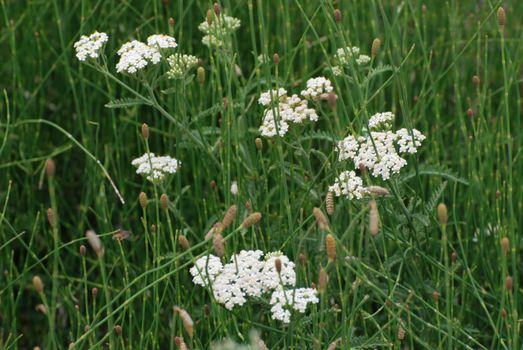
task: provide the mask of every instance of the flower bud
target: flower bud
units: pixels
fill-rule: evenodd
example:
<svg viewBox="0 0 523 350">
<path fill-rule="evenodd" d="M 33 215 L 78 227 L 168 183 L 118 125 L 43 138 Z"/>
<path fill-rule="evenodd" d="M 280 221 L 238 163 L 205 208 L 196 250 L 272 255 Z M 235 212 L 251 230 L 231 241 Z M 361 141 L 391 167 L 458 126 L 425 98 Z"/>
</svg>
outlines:
<svg viewBox="0 0 523 350">
<path fill-rule="evenodd" d="M 258 151 L 262 151 L 263 147 L 263 143 L 260 137 L 256 138 L 255 141 L 256 147 Z"/>
<path fill-rule="evenodd" d="M 276 258 L 274 262 L 275 266 L 275 268 L 278 274 L 280 274 L 282 269 L 282 261 L 278 258 Z"/>
<path fill-rule="evenodd" d="M 168 197 L 165 193 L 161 195 L 160 199 L 161 205 L 164 210 L 168 209 L 169 201 Z"/>
<path fill-rule="evenodd" d="M 87 238 L 88 242 L 98 257 L 102 257 L 104 254 L 104 250 L 103 245 L 99 237 L 94 231 L 90 230 L 86 231 L 85 235 Z"/>
<path fill-rule="evenodd" d="M 201 66 L 197 68 L 197 79 L 200 85 L 203 86 L 205 82 L 205 69 Z"/>
<path fill-rule="evenodd" d="M 371 56 L 372 58 L 376 57 L 381 46 L 381 41 L 379 38 L 375 38 L 373 41 L 371 49 Z"/>
<path fill-rule="evenodd" d="M 93 299 L 95 299 L 97 297 L 98 293 L 98 288 L 94 287 L 93 289 L 92 287 L 91 294 Z"/>
<path fill-rule="evenodd" d="M 336 23 L 341 23 L 342 19 L 341 11 L 339 9 L 335 9 L 334 12 L 334 16 Z"/>
<path fill-rule="evenodd" d="M 326 217 L 320 209 L 316 207 L 314 207 L 313 210 L 313 214 L 316 219 L 316 221 L 320 230 L 324 231 L 328 229 L 329 227 L 328 221 Z"/>
<path fill-rule="evenodd" d="M 116 335 L 119 336 L 120 336 L 122 332 L 122 328 L 120 324 L 119 326 L 118 324 L 114 326 L 114 330 Z"/>
<path fill-rule="evenodd" d="M 326 198 L 326 210 L 328 215 L 332 216 L 334 212 L 334 205 L 333 192 L 328 192 Z"/>
<path fill-rule="evenodd" d="M 86 249 L 85 245 L 81 245 L 79 248 L 79 252 L 82 257 L 86 255 Z"/>
<path fill-rule="evenodd" d="M 55 173 L 56 167 L 55 163 L 53 159 L 48 159 L 46 162 L 46 173 L 49 178 L 50 178 L 54 177 Z"/>
<path fill-rule="evenodd" d="M 209 26 L 212 24 L 212 18 L 213 14 L 211 10 L 208 10 L 207 12 L 206 19 Z"/>
<path fill-rule="evenodd" d="M 445 226 L 447 223 L 448 217 L 447 212 L 447 208 L 445 204 L 444 203 L 440 203 L 437 208 L 437 212 L 439 221 L 441 225 Z"/>
<path fill-rule="evenodd" d="M 213 6 L 214 14 L 215 12 L 216 16 L 219 16 L 220 14 L 220 8 L 219 4 L 215 2 Z"/>
<path fill-rule="evenodd" d="M 503 31 L 506 23 L 506 16 L 505 11 L 503 7 L 499 7 L 499 8 L 497 12 L 498 25 L 500 30 Z"/>
<path fill-rule="evenodd" d="M 140 205 L 144 210 L 147 206 L 148 202 L 147 196 L 145 192 L 141 192 L 139 195 L 139 201 Z"/>
<path fill-rule="evenodd" d="M 475 86 L 479 86 L 480 84 L 480 80 L 479 76 L 475 75 L 472 78 L 473 83 Z"/>
<path fill-rule="evenodd" d="M 319 289 L 320 293 L 324 293 L 326 290 L 328 283 L 328 277 L 327 273 L 323 267 L 321 267 L 319 272 L 318 279 L 318 291 Z"/>
<path fill-rule="evenodd" d="M 147 124 L 145 123 L 143 123 L 141 128 L 142 136 L 146 141 L 149 137 L 149 128 Z"/>
<path fill-rule="evenodd" d="M 278 54 L 279 53 L 275 53 L 273 56 L 273 62 L 276 66 L 277 65 L 280 63 L 280 58 Z"/>
<path fill-rule="evenodd" d="M 38 275 L 35 275 L 32 279 L 32 283 L 35 290 L 38 294 L 39 294 L 43 293 L 44 289 L 44 285 L 41 279 Z"/>
<path fill-rule="evenodd" d="M 179 235 L 178 240 L 180 247 L 185 251 L 189 249 L 190 247 L 189 241 L 188 240 L 185 235 Z"/>
</svg>

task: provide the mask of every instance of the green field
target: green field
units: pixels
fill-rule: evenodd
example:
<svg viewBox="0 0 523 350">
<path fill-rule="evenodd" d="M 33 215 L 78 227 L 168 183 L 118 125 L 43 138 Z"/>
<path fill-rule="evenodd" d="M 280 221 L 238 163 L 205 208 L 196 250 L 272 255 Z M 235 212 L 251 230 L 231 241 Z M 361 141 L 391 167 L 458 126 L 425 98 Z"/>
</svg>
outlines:
<svg viewBox="0 0 523 350">
<path fill-rule="evenodd" d="M 200 0 L 0 0 L 0 273 L 0 349 L 432 349 L 523 349 L 522 245 L 523 203 L 522 154 L 523 2 L 514 0 L 336 0 L 226 0 L 216 3 Z"/>
</svg>

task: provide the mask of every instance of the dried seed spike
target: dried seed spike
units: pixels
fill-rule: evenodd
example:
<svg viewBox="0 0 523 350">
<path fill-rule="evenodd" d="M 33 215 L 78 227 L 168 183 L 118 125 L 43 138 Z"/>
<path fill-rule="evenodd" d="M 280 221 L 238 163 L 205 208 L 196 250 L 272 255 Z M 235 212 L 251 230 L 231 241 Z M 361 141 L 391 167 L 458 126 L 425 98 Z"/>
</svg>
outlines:
<svg viewBox="0 0 523 350">
<path fill-rule="evenodd" d="M 369 203 L 370 208 L 369 215 L 369 227 L 370 233 L 374 236 L 376 236 L 379 232 L 379 215 L 377 207 L 377 204 L 375 200 L 371 200 Z"/>
<path fill-rule="evenodd" d="M 481 81 L 480 82 L 480 77 L 476 75 L 475 74 L 472 78 L 473 83 L 475 86 L 479 86 Z"/>
<path fill-rule="evenodd" d="M 86 254 L 86 249 L 85 245 L 81 245 L 79 248 L 79 252 L 81 256 L 85 256 Z"/>
<path fill-rule="evenodd" d="M 218 233 L 214 235 L 213 240 L 213 244 L 216 255 L 221 258 L 222 257 L 225 255 L 225 248 L 223 242 L 223 236 L 219 233 Z"/>
<path fill-rule="evenodd" d="M 329 229 L 329 226 L 328 221 L 326 217 L 323 213 L 320 208 L 316 207 L 314 207 L 313 210 L 313 214 L 316 219 L 316 221 L 320 230 L 324 231 Z"/>
<path fill-rule="evenodd" d="M 336 260 L 336 243 L 333 235 L 329 233 L 326 237 L 325 239 L 326 249 L 329 260 L 334 261 Z"/>
<path fill-rule="evenodd" d="M 181 308 L 177 306 L 174 306 L 173 309 L 174 313 L 178 313 L 181 319 L 185 329 L 188 334 L 192 339 L 194 330 L 193 329 L 194 324 L 192 319 L 188 312 L 184 309 Z"/>
<path fill-rule="evenodd" d="M 55 163 L 53 159 L 48 159 L 46 162 L 46 173 L 49 178 L 53 178 L 55 174 L 56 167 Z"/>
<path fill-rule="evenodd" d="M 188 240 L 185 235 L 179 235 L 178 239 L 180 247 L 185 251 L 189 249 L 190 248 L 190 244 L 189 244 Z"/>
<path fill-rule="evenodd" d="M 397 339 L 401 341 L 402 340 L 404 340 L 405 334 L 405 328 L 404 330 L 403 326 L 401 321 L 398 329 L 397 338 Z"/>
<path fill-rule="evenodd" d="M 86 231 L 85 235 L 87 238 L 88 242 L 98 257 L 102 257 L 104 253 L 104 250 L 103 245 L 100 239 L 96 233 L 92 230 L 87 230 L 89 231 Z"/>
<path fill-rule="evenodd" d="M 263 147 L 263 143 L 260 137 L 256 138 L 255 141 L 256 147 L 258 151 L 262 151 Z"/>
<path fill-rule="evenodd" d="M 447 208 L 445 204 L 444 203 L 440 203 L 437 208 L 438 219 L 441 225 L 444 226 L 447 224 L 448 219 Z"/>
<path fill-rule="evenodd" d="M 201 66 L 197 68 L 197 79 L 201 87 L 202 86 L 203 86 L 205 82 L 205 69 Z"/>
<path fill-rule="evenodd" d="M 32 283 L 35 290 L 38 294 L 42 294 L 44 290 L 44 285 L 41 279 L 38 275 L 35 275 L 32 279 Z"/>
<path fill-rule="evenodd" d="M 168 209 L 169 199 L 168 201 L 168 197 L 165 193 L 161 195 L 160 199 L 161 205 L 164 210 Z"/>
<path fill-rule="evenodd" d="M 389 190 L 386 188 L 379 186 L 369 186 L 365 188 L 366 192 L 372 195 L 381 196 L 385 196 L 389 194 Z"/>
<path fill-rule="evenodd" d="M 451 260 L 452 264 L 455 264 L 457 260 L 458 256 L 456 252 L 452 252 L 451 256 Z"/>
<path fill-rule="evenodd" d="M 140 205 L 144 210 L 147 206 L 148 202 L 147 196 L 145 192 L 141 192 L 139 195 L 139 201 Z"/>
<path fill-rule="evenodd" d="M 114 328 L 114 330 L 117 336 L 120 336 L 122 332 L 122 328 L 121 325 L 115 325 Z"/>
<path fill-rule="evenodd" d="M 282 269 L 282 261 L 278 258 L 276 258 L 274 262 L 275 266 L 275 268 L 278 274 L 280 274 Z"/>
<path fill-rule="evenodd" d="M 215 2 L 213 5 L 213 9 L 215 14 L 218 16 L 220 15 L 221 10 L 219 4 Z"/>
<path fill-rule="evenodd" d="M 170 28 L 174 27 L 175 23 L 175 21 L 173 17 L 170 17 L 168 20 L 168 23 L 169 27 L 172 27 Z"/>
<path fill-rule="evenodd" d="M 326 198 L 326 210 L 328 215 L 332 216 L 334 212 L 334 201 L 333 196 L 334 196 L 333 192 L 328 192 Z"/>
<path fill-rule="evenodd" d="M 319 271 L 318 278 L 318 291 L 319 289 L 320 293 L 324 293 L 326 290 L 328 283 L 328 275 L 324 268 L 322 266 Z"/>
<path fill-rule="evenodd" d="M 47 213 L 47 218 L 50 226 L 54 228 L 56 223 L 54 211 L 52 208 L 48 208 Z"/>
<path fill-rule="evenodd" d="M 334 16 L 336 23 L 341 23 L 342 19 L 341 11 L 339 9 L 335 9 L 334 12 Z"/>
<path fill-rule="evenodd" d="M 277 65 L 280 63 L 280 58 L 278 53 L 275 53 L 273 56 L 273 62 L 276 66 Z"/>
<path fill-rule="evenodd" d="M 508 293 L 512 293 L 513 284 L 513 280 L 511 276 L 507 276 L 506 278 L 505 285 L 506 289 L 510 292 Z"/>
<path fill-rule="evenodd" d="M 149 137 L 149 128 L 147 124 L 145 123 L 143 123 L 141 128 L 142 136 L 146 141 Z"/>
<path fill-rule="evenodd" d="M 246 229 L 252 226 L 260 221 L 262 217 L 262 214 L 259 212 L 255 212 L 251 214 L 246 218 L 245 218 L 241 225 L 241 228 Z"/>
<path fill-rule="evenodd" d="M 439 298 L 440 294 L 440 293 L 436 291 L 435 290 L 432 294 L 433 299 L 435 303 L 438 303 Z"/>
<path fill-rule="evenodd" d="M 231 205 L 233 206 L 230 206 L 223 218 L 222 220 L 222 224 L 223 228 L 224 229 L 228 228 L 232 223 L 234 221 L 237 211 L 237 206 L 235 205 Z"/>
<path fill-rule="evenodd" d="M 497 12 L 498 25 L 500 30 L 503 31 L 506 23 L 506 15 L 505 11 L 503 7 L 499 7 L 498 11 Z"/>
<path fill-rule="evenodd" d="M 300 253 L 299 256 L 299 262 L 301 266 L 305 266 L 307 262 L 307 259 L 305 254 L 304 253 Z"/>
<path fill-rule="evenodd" d="M 94 299 L 95 298 L 97 297 L 98 293 L 98 288 L 94 287 L 93 289 L 92 287 L 91 294 Z"/>
<path fill-rule="evenodd" d="M 373 41 L 371 49 L 371 57 L 374 58 L 376 57 L 381 46 L 381 41 L 379 38 L 375 38 Z"/>
<path fill-rule="evenodd" d="M 510 248 L 510 242 L 508 238 L 507 237 L 503 237 L 501 240 L 501 246 L 504 253 L 505 254 L 507 254 L 509 252 Z"/>
<path fill-rule="evenodd" d="M 207 12 L 206 19 L 209 26 L 212 24 L 212 20 L 213 12 L 209 9 Z"/>
<path fill-rule="evenodd" d="M 84 332 L 86 333 L 90 330 L 90 326 L 86 324 L 84 327 Z"/>
<path fill-rule="evenodd" d="M 186 350 L 188 349 L 187 346 L 182 337 L 176 336 L 174 339 L 176 344 L 180 350 Z"/>
</svg>

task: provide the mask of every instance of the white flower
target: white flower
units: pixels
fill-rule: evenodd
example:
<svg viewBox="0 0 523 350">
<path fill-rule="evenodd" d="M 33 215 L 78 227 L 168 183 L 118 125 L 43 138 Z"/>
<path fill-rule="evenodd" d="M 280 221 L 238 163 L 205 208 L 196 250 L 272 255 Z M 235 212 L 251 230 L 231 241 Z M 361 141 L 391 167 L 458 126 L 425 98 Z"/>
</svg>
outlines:
<svg viewBox="0 0 523 350">
<path fill-rule="evenodd" d="M 382 128 L 385 129 L 390 129 L 394 120 L 394 114 L 391 112 L 384 112 L 380 113 L 377 113 L 372 116 L 369 120 L 369 121 L 368 125 L 371 130 L 377 130 Z"/>
<path fill-rule="evenodd" d="M 118 55 L 121 56 L 119 61 L 116 66 L 117 72 L 120 73 L 124 72 L 126 73 L 133 74 L 146 67 L 149 63 L 154 64 L 160 63 L 161 55 L 157 48 L 151 47 L 137 40 L 132 41 L 124 44 L 118 51 Z"/>
<path fill-rule="evenodd" d="M 371 58 L 369 56 L 365 55 L 361 55 L 356 59 L 356 63 L 359 65 L 364 65 L 370 62 Z"/>
<path fill-rule="evenodd" d="M 291 122 L 296 123 L 301 123 L 308 119 L 312 121 L 318 121 L 318 115 L 314 109 L 308 108 L 308 104 L 307 100 L 303 100 L 299 98 L 296 94 L 295 94 L 280 103 L 280 116 L 282 120 Z"/>
<path fill-rule="evenodd" d="M 235 196 L 238 194 L 238 188 L 237 181 L 233 181 L 231 184 L 231 186 L 230 190 L 232 195 Z"/>
<path fill-rule="evenodd" d="M 108 40 L 107 34 L 102 32 L 95 32 L 88 36 L 83 35 L 78 41 L 74 43 L 74 47 L 76 51 L 76 56 L 80 61 L 84 61 L 89 58 L 95 59 L 99 57 L 99 54 L 104 45 Z"/>
<path fill-rule="evenodd" d="M 147 38 L 147 45 L 151 47 L 155 47 L 163 49 L 172 48 L 176 48 L 177 44 L 175 38 L 172 37 L 167 35 L 161 34 L 154 34 L 156 35 L 152 35 Z"/>
<path fill-rule="evenodd" d="M 417 152 L 417 149 L 426 138 L 421 132 L 415 129 L 412 129 L 412 135 L 407 129 L 403 128 L 404 129 L 397 130 L 396 135 L 398 136 L 397 143 L 400 148 L 400 153 L 408 153 L 413 154 Z"/>
<path fill-rule="evenodd" d="M 131 163 L 133 166 L 137 167 L 136 173 L 142 175 L 146 176 L 147 180 L 152 182 L 161 181 L 168 175 L 176 173 L 180 165 L 179 161 L 169 156 L 155 156 L 154 153 L 146 153 L 140 157 L 133 160 Z"/>
<path fill-rule="evenodd" d="M 195 56 L 177 53 L 169 56 L 167 59 L 169 65 L 169 69 L 167 72 L 167 77 L 171 79 L 178 79 L 184 77 L 190 70 L 192 68 L 197 65 L 199 59 Z"/>
<path fill-rule="evenodd" d="M 287 97 L 287 92 L 288 91 L 283 88 L 279 88 L 278 90 L 273 89 L 265 92 L 261 94 L 258 100 L 259 105 L 267 106 L 271 105 L 272 102 L 283 102 Z"/>
<path fill-rule="evenodd" d="M 272 109 L 265 109 L 264 116 L 262 124 L 259 129 L 261 135 L 266 137 L 283 136 L 287 133 L 289 125 L 285 121 L 278 118 L 277 123 Z"/>
<path fill-rule="evenodd" d="M 218 303 L 223 304 L 228 310 L 232 310 L 237 305 L 243 305 L 247 300 L 243 291 L 241 281 L 238 280 L 235 264 L 228 263 L 224 267 L 222 273 L 218 275 L 213 284 L 212 287 L 214 297 Z"/>
<path fill-rule="evenodd" d="M 351 200 L 355 198 L 360 200 L 365 192 L 363 185 L 363 180 L 353 171 L 344 171 L 337 177 L 334 184 L 329 187 L 329 191 L 334 193 L 337 197 L 344 196 Z"/>
<path fill-rule="evenodd" d="M 316 290 L 311 288 L 297 288 L 299 289 L 282 290 L 284 289 L 275 290 L 271 297 L 270 304 L 272 305 L 271 310 L 271 317 L 276 320 L 279 320 L 285 323 L 289 323 L 291 314 L 290 309 L 292 309 L 301 313 L 305 313 L 308 304 L 317 304 L 319 301 Z"/>
<path fill-rule="evenodd" d="M 206 34 L 202 39 L 202 43 L 207 46 L 212 47 L 219 47 L 224 45 L 224 40 L 240 27 L 240 23 L 241 23 L 239 19 L 222 14 L 213 17 L 210 26 L 207 21 L 202 22 L 198 27 L 200 31 Z"/>
<path fill-rule="evenodd" d="M 263 284 L 266 290 L 272 290 L 284 286 L 294 286 L 296 282 L 295 264 L 286 256 L 279 253 L 268 253 L 262 272 L 263 278 Z M 280 260 L 282 266 L 280 274 L 276 271 L 275 262 L 276 258 Z"/>
<path fill-rule="evenodd" d="M 221 273 L 223 269 L 223 266 L 219 258 L 211 254 L 200 258 L 195 262 L 195 264 L 190 270 L 190 272 L 193 277 L 193 283 L 203 286 L 206 286 L 213 283 L 217 275 Z"/>
<path fill-rule="evenodd" d="M 230 264 L 236 269 L 237 282 L 240 286 L 245 295 L 252 297 L 260 297 L 265 291 L 263 281 L 264 275 L 261 273 L 264 266 L 264 262 L 260 260 L 264 254 L 261 250 L 252 251 L 241 250 L 240 253 L 232 256 Z"/>
<path fill-rule="evenodd" d="M 322 95 L 326 94 L 333 91 L 332 82 L 321 75 L 320 77 L 312 78 L 307 81 L 306 85 L 306 89 L 301 92 L 301 95 L 306 98 L 311 99 L 314 101 L 317 101 L 321 99 Z"/>
<path fill-rule="evenodd" d="M 339 154 L 338 158 L 340 161 L 349 159 L 353 159 L 356 155 L 359 148 L 359 144 L 355 137 L 351 135 L 349 135 L 344 139 L 342 140 L 337 143 L 337 150 Z"/>
<path fill-rule="evenodd" d="M 340 66 L 333 66 L 332 69 L 332 73 L 336 76 L 341 76 L 343 73 L 342 67 Z"/>
<path fill-rule="evenodd" d="M 348 65 L 351 60 L 354 59 L 354 62 L 358 65 L 364 65 L 370 62 L 371 58 L 366 55 L 360 54 L 360 49 L 357 47 L 348 47 L 344 48 L 339 48 L 335 56 L 340 66 L 336 67 L 336 71 L 332 70 L 335 75 L 341 75 L 342 68 L 341 66 Z"/>
</svg>

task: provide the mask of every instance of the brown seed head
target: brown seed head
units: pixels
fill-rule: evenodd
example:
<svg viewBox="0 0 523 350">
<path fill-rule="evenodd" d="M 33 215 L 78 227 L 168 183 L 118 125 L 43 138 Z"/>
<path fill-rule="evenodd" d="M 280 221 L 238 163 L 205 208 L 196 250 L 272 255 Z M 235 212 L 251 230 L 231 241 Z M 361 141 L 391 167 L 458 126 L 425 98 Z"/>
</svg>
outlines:
<svg viewBox="0 0 523 350">
<path fill-rule="evenodd" d="M 256 147 L 258 151 L 262 151 L 263 147 L 263 143 L 260 137 L 256 138 L 255 141 Z"/>
<path fill-rule="evenodd" d="M 276 258 L 274 262 L 275 266 L 275 268 L 278 274 L 280 274 L 282 269 L 282 261 L 278 258 Z"/>
<path fill-rule="evenodd" d="M 499 7 L 498 11 L 497 12 L 498 25 L 500 30 L 503 31 L 506 23 L 506 15 L 505 11 L 503 7 Z"/>
<path fill-rule="evenodd" d="M 141 128 L 142 136 L 146 141 L 149 137 L 149 128 L 147 124 L 145 123 L 143 123 Z"/>
<path fill-rule="evenodd" d="M 473 83 L 475 86 L 479 86 L 481 81 L 480 82 L 480 77 L 476 75 L 475 74 L 472 78 Z"/>
<path fill-rule="evenodd" d="M 50 226 L 54 228 L 56 223 L 54 211 L 52 208 L 48 208 L 47 213 L 47 218 Z"/>
<path fill-rule="evenodd" d="M 185 235 L 179 235 L 178 239 L 180 247 L 185 251 L 189 249 L 190 247 L 189 241 L 188 240 Z"/>
<path fill-rule="evenodd" d="M 115 325 L 114 328 L 115 334 L 118 336 L 120 336 L 122 332 L 122 328 L 121 325 Z"/>
<path fill-rule="evenodd" d="M 192 338 L 194 333 L 193 328 L 194 324 L 192 319 L 188 312 L 184 309 L 181 308 L 177 306 L 174 306 L 173 309 L 174 313 L 178 313 L 181 319 L 184 326 L 186 332 L 189 334 L 190 338 Z"/>
<path fill-rule="evenodd" d="M 440 294 L 439 292 L 435 291 L 433 291 L 432 296 L 435 303 L 438 303 L 439 298 Z"/>
<path fill-rule="evenodd" d="M 398 329 L 397 338 L 397 339 L 401 341 L 402 340 L 405 338 L 405 330 L 401 324 L 400 324 Z"/>
<path fill-rule="evenodd" d="M 206 19 L 209 26 L 212 24 L 212 20 L 213 14 L 212 10 L 208 10 L 207 12 Z"/>
<path fill-rule="evenodd" d="M 225 229 L 231 225 L 234 220 L 236 216 L 237 210 L 237 206 L 235 205 L 231 205 L 233 206 L 230 206 L 223 218 L 222 221 L 223 229 Z"/>
<path fill-rule="evenodd" d="M 440 203 L 437 208 L 437 212 L 439 221 L 441 225 L 445 226 L 447 223 L 448 218 L 447 209 L 446 205 L 444 203 Z"/>
<path fill-rule="evenodd" d="M 510 293 L 512 292 L 513 284 L 513 280 L 511 276 L 507 276 L 506 278 L 505 285 L 506 288 L 509 292 Z"/>
<path fill-rule="evenodd" d="M 468 108 L 466 113 L 469 118 L 472 118 L 474 114 L 474 112 L 472 108 Z"/>
<path fill-rule="evenodd" d="M 343 339 L 339 338 L 334 341 L 330 343 L 327 349 L 328 350 L 335 350 L 337 347 L 339 342 Z"/>
<path fill-rule="evenodd" d="M 93 289 L 92 287 L 91 294 L 94 299 L 95 298 L 97 297 L 98 293 L 98 288 L 94 287 Z"/>
<path fill-rule="evenodd" d="M 79 252 L 82 257 L 86 255 L 86 249 L 85 245 L 81 245 L 79 248 Z"/>
<path fill-rule="evenodd" d="M 328 104 L 331 109 L 334 110 L 336 109 L 338 96 L 333 92 L 332 91 L 328 93 L 327 92 L 326 99 Z"/>
<path fill-rule="evenodd" d="M 379 186 L 370 186 L 366 187 L 366 192 L 369 194 L 377 196 L 385 196 L 389 194 L 389 190 L 386 188 Z"/>
<path fill-rule="evenodd" d="M 336 23 L 341 23 L 342 19 L 341 11 L 339 9 L 335 9 L 334 12 L 334 16 Z"/>
<path fill-rule="evenodd" d="M 509 252 L 510 248 L 510 242 L 508 238 L 507 237 L 503 237 L 501 240 L 501 246 L 504 253 L 505 254 L 507 254 Z"/>
<path fill-rule="evenodd" d="M 381 41 L 379 38 L 375 38 L 373 41 L 371 49 L 371 56 L 372 58 L 376 57 L 378 53 L 381 46 Z"/>
<path fill-rule="evenodd" d="M 333 192 L 328 192 L 326 198 L 326 210 L 328 215 L 332 216 L 334 212 L 334 200 L 333 196 L 334 196 Z"/>
<path fill-rule="evenodd" d="M 217 187 L 216 181 L 215 180 L 211 180 L 210 182 L 210 186 L 211 190 L 215 190 Z"/>
<path fill-rule="evenodd" d="M 280 58 L 278 54 L 279 53 L 275 53 L 273 56 L 273 62 L 276 66 L 277 65 L 280 63 Z"/>
<path fill-rule="evenodd" d="M 139 203 L 143 210 L 144 209 L 147 207 L 148 201 L 147 196 L 145 192 L 141 192 L 139 195 Z"/>
<path fill-rule="evenodd" d="M 36 292 L 40 294 L 43 293 L 44 289 L 44 285 L 41 279 L 38 275 L 35 275 L 32 279 L 32 283 L 34 288 Z"/>
<path fill-rule="evenodd" d="M 174 27 L 175 23 L 175 21 L 173 17 L 170 17 L 168 20 L 168 24 L 171 28 Z"/>
<path fill-rule="evenodd" d="M 305 266 L 307 262 L 307 259 L 305 254 L 304 253 L 300 253 L 299 256 L 299 262 L 301 266 Z"/>
<path fill-rule="evenodd" d="M 370 210 L 369 213 L 369 230 L 372 235 L 375 236 L 379 233 L 379 215 L 377 207 L 377 204 L 375 200 L 371 200 L 369 203 Z"/>
<path fill-rule="evenodd" d="M 201 66 L 197 68 L 197 72 L 196 72 L 198 83 L 199 81 L 200 86 L 203 86 L 205 82 L 205 78 L 206 74 L 205 73 L 205 69 Z"/>
<path fill-rule="evenodd" d="M 501 316 L 504 320 L 507 316 L 507 312 L 505 308 L 504 307 L 501 311 Z"/>
<path fill-rule="evenodd" d="M 47 307 L 43 304 L 37 304 L 35 308 L 36 311 L 45 315 L 47 314 Z"/>
<path fill-rule="evenodd" d="M 328 233 L 325 239 L 325 240 L 327 255 L 329 259 L 329 260 L 334 261 L 336 260 L 336 243 L 333 235 Z"/>
<path fill-rule="evenodd" d="M 176 344 L 180 350 L 187 350 L 188 348 L 182 337 L 178 337 L 177 335 L 174 339 Z"/>
<path fill-rule="evenodd" d="M 54 177 L 55 173 L 56 167 L 55 163 L 53 159 L 48 159 L 46 162 L 46 173 L 49 178 L 50 178 Z"/>
<path fill-rule="evenodd" d="M 164 210 L 168 209 L 169 201 L 168 197 L 165 193 L 161 195 L 160 199 L 161 205 Z"/>
<path fill-rule="evenodd" d="M 452 252 L 451 256 L 451 260 L 452 264 L 455 264 L 457 260 L 458 255 L 457 254 L 456 252 Z"/>
<path fill-rule="evenodd" d="M 220 15 L 220 11 L 221 11 L 219 4 L 215 2 L 213 6 L 214 13 L 218 16 Z"/>
<path fill-rule="evenodd" d="M 157 230 L 157 225 L 155 224 L 151 224 L 150 229 L 152 233 L 155 233 Z"/>
<path fill-rule="evenodd" d="M 328 283 L 328 275 L 324 268 L 322 267 L 321 266 L 318 276 L 318 291 L 319 289 L 320 293 L 324 293 L 327 287 Z"/>
<path fill-rule="evenodd" d="M 242 229 L 246 229 L 252 226 L 260 221 L 262 217 L 262 214 L 259 212 L 255 212 L 251 214 L 246 218 L 245 218 L 241 225 Z"/>
<path fill-rule="evenodd" d="M 100 239 L 97 234 L 93 231 L 92 230 L 88 230 L 85 234 L 89 243 L 91 247 L 95 252 L 98 257 L 102 257 L 104 254 L 104 250 L 103 245 Z"/>
<path fill-rule="evenodd" d="M 219 233 L 218 233 L 213 236 L 213 244 L 216 255 L 221 258 L 222 257 L 225 255 L 225 248 L 223 242 L 223 236 Z"/>
<path fill-rule="evenodd" d="M 329 226 L 328 221 L 326 217 L 319 207 L 314 207 L 313 210 L 313 214 L 316 219 L 317 224 L 320 230 L 324 231 L 329 229 Z"/>
</svg>

